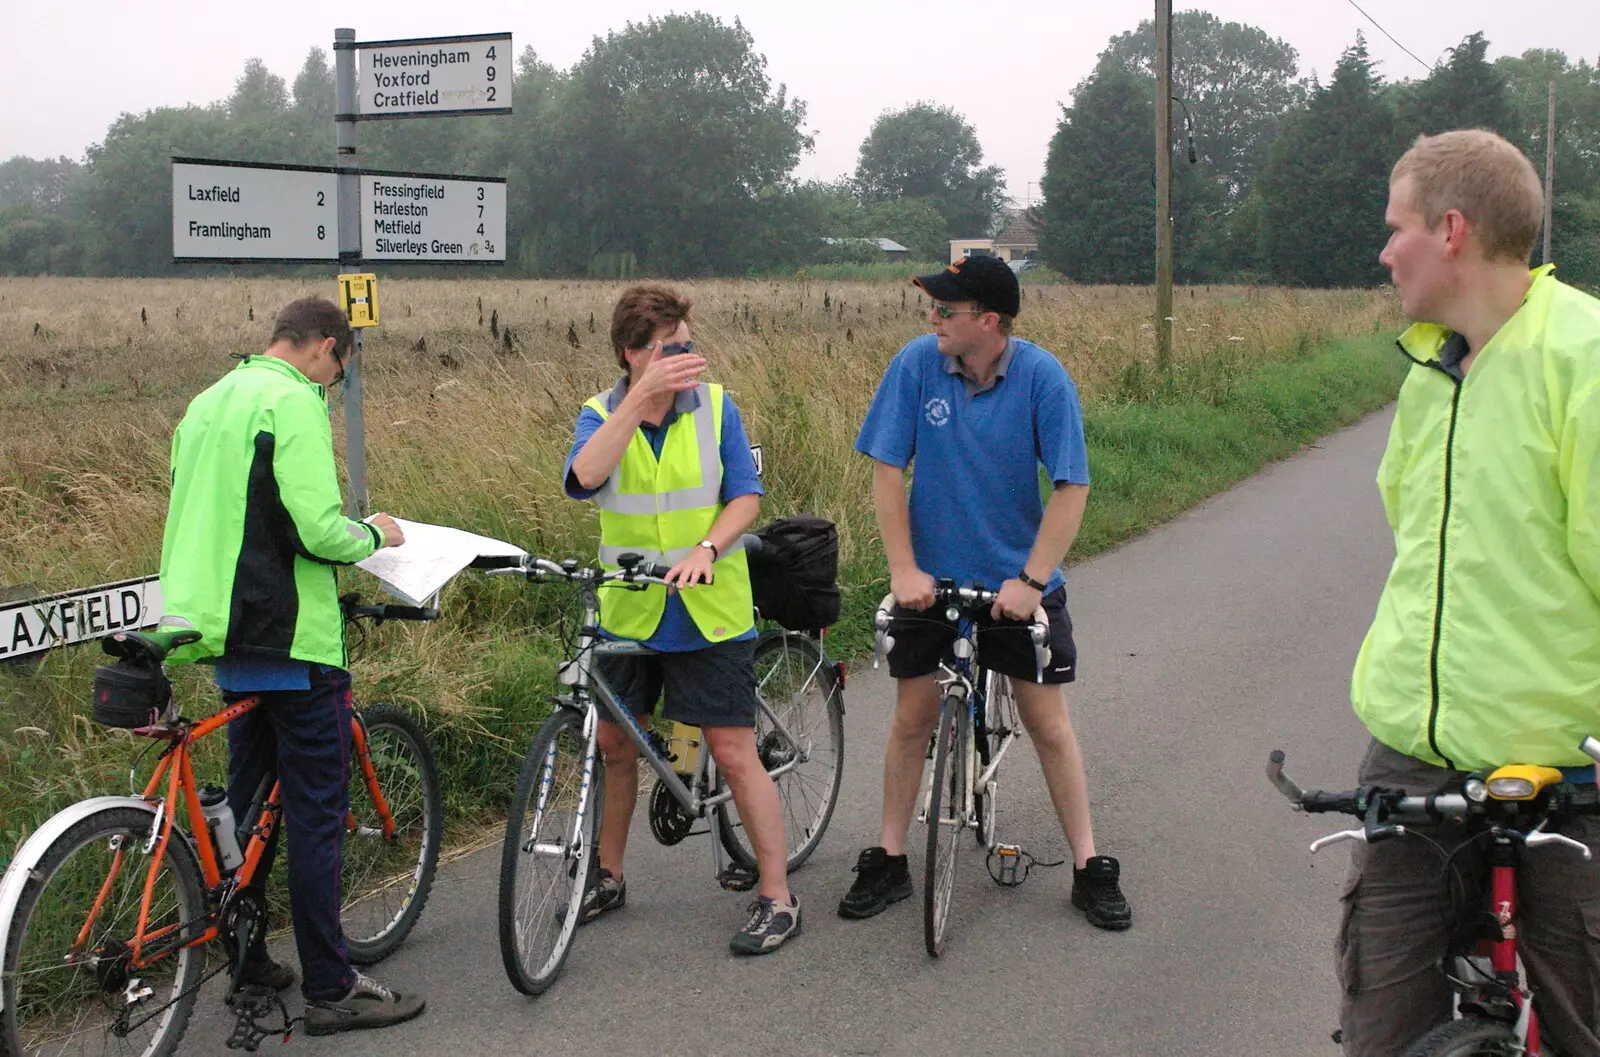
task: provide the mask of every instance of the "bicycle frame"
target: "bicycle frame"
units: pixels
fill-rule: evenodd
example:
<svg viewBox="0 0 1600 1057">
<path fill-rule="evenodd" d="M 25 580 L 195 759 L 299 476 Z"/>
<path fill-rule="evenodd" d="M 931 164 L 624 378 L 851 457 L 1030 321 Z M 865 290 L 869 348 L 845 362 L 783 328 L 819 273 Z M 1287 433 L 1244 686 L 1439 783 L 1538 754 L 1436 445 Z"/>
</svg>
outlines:
<svg viewBox="0 0 1600 1057">
<path fill-rule="evenodd" d="M 595 667 L 593 661 L 596 656 L 652 656 L 658 652 L 632 641 L 600 639 L 597 634 L 598 605 L 593 586 L 586 584 L 584 629 L 575 657 L 563 666 L 558 678 L 574 689 L 575 704 L 592 705 L 597 701 L 609 718 L 623 729 L 652 770 L 686 812 L 698 816 L 709 810 L 720 810 L 732 797 L 732 791 L 727 789 L 709 796 L 703 794 L 715 785 L 715 763 L 709 751 L 700 753 L 700 767 L 691 790 L 656 749 L 638 718 L 625 705 Z M 758 693 L 757 709 L 794 753 L 793 758 L 768 772 L 775 780 L 809 758 L 808 747 L 800 745 Z M 586 723 L 585 736 L 592 734 Z"/>
<path fill-rule="evenodd" d="M 1524 1046 L 1527 1057 L 1539 1057 L 1541 1048 L 1537 1018 L 1533 1009 L 1532 994 L 1523 984 L 1518 966 L 1516 917 L 1519 909 L 1516 888 L 1517 848 L 1509 837 L 1497 832 L 1490 850 L 1489 911 L 1499 930 L 1499 937 L 1480 942 L 1479 950 L 1487 949 L 1490 965 L 1494 972 L 1496 989 L 1507 989 L 1517 1014 L 1515 1032 Z M 1462 1004 L 1485 1005 L 1498 1002 L 1498 998 L 1484 983 L 1471 987 L 1457 986 Z"/>
<path fill-rule="evenodd" d="M 130 944 L 132 966 L 143 967 L 186 947 L 203 946 L 220 936 L 220 921 L 235 891 L 250 886 L 279 820 L 279 786 L 275 777 L 257 812 L 241 864 L 231 877 L 225 877 L 200 804 L 190 745 L 252 711 L 261 704 L 261 697 L 249 697 L 234 703 L 198 723 L 144 729 L 141 733 L 169 742 L 139 798 L 157 806 L 145 850 L 155 850 L 148 865 L 137 928 Z M 186 811 L 189 823 L 188 838 L 194 846 L 207 890 L 213 892 L 227 884 L 205 921 L 205 929 L 200 936 L 163 943 L 181 926 L 172 925 L 149 932 L 149 916 L 156 883 L 173 833 L 177 803 Z M 361 723 L 352 716 L 353 747 L 370 794 L 382 820 L 384 839 L 393 838 L 396 825 L 378 783 Z M 123 857 L 119 848 L 103 884 L 73 945 L 76 951 L 88 942 L 102 907 L 120 872 Z"/>
</svg>

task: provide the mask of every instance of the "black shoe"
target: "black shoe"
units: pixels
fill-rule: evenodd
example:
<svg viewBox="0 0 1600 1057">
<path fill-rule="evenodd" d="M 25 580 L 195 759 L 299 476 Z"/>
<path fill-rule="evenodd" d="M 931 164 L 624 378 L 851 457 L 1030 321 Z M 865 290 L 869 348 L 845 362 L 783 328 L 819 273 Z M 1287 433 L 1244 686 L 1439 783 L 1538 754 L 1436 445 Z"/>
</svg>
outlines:
<svg viewBox="0 0 1600 1057">
<path fill-rule="evenodd" d="M 246 960 L 242 982 L 247 985 L 256 985 L 266 987 L 277 992 L 285 991 L 297 981 L 297 975 L 293 967 L 274 962 L 268 955 L 263 954 Z"/>
<path fill-rule="evenodd" d="M 851 887 L 839 905 L 838 912 L 841 917 L 859 919 L 870 917 L 882 912 L 892 903 L 908 898 L 913 890 L 905 855 L 889 856 L 883 847 L 872 847 L 861 852 L 853 869 L 857 876 Z"/>
<path fill-rule="evenodd" d="M 1074 907 L 1082 911 L 1090 924 L 1101 929 L 1116 931 L 1130 929 L 1132 922 L 1132 911 L 1119 886 L 1120 867 L 1117 859 L 1107 856 L 1091 857 L 1083 869 L 1075 868 L 1071 902 Z"/>
<path fill-rule="evenodd" d="M 584 894 L 578 917 L 578 924 L 583 926 L 604 913 L 621 908 L 625 905 L 626 893 L 625 881 L 617 881 L 609 871 L 601 867 L 592 875 L 592 879 Z"/>
</svg>

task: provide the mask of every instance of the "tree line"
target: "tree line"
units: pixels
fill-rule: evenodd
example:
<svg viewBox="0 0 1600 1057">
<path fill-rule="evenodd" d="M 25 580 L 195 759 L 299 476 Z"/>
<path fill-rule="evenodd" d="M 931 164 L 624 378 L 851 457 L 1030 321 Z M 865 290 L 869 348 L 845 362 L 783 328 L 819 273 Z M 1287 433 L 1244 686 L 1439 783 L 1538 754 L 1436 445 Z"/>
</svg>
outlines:
<svg viewBox="0 0 1600 1057">
<path fill-rule="evenodd" d="M 1001 171 L 986 164 L 976 132 L 959 112 L 924 101 L 882 114 L 860 146 L 855 172 L 832 182 L 799 181 L 794 172 L 810 145 L 804 103 L 774 81 L 743 24 L 694 13 L 650 19 L 598 37 L 570 69 L 559 70 L 525 48 L 514 74 L 513 115 L 361 123 L 359 160 L 366 168 L 507 177 L 509 269 L 528 276 L 687 276 L 773 274 L 822 263 L 882 259 L 877 246 L 851 239 L 891 238 L 923 260 L 944 260 L 950 239 L 983 236 L 1005 223 L 1007 201 Z M 1385 81 L 1358 36 L 1325 84 L 1301 78 L 1295 49 L 1253 27 L 1186 10 L 1175 19 L 1175 243 L 1180 281 L 1371 285 L 1386 278 L 1376 264 L 1389 166 L 1415 135 L 1455 127 L 1492 127 L 1525 149 L 1543 172 L 1546 83 L 1558 82 L 1555 255 L 1564 276 L 1600 284 L 1600 70 L 1553 50 L 1486 61 L 1487 40 L 1470 35 L 1422 80 Z M 211 272 L 217 267 L 170 262 L 171 156 L 315 165 L 332 163 L 334 79 L 326 50 L 313 47 L 292 83 L 253 59 L 221 102 L 121 115 L 81 161 L 17 157 L 0 164 L 0 274 L 166 275 Z M 1110 41 L 1092 74 L 1077 86 L 1049 146 L 1041 205 L 1034 208 L 1044 261 L 1074 281 L 1150 282 L 1153 272 L 1154 33 L 1148 21 Z"/>
<path fill-rule="evenodd" d="M 1390 81 L 1380 75 L 1361 35 L 1344 51 L 1328 82 L 1299 78 L 1295 48 L 1258 30 L 1191 9 L 1174 15 L 1174 237 L 1176 278 L 1189 282 L 1269 282 L 1321 287 L 1377 285 L 1388 278 L 1376 259 L 1384 239 L 1383 218 L 1391 166 L 1416 136 L 1460 128 L 1490 128 L 1523 149 L 1544 176 L 1549 82 L 1556 82 L 1555 186 L 1552 257 L 1563 277 L 1600 286 L 1600 69 L 1549 49 L 1487 61 L 1488 40 L 1478 32 L 1467 37 L 1422 79 Z M 1050 144 L 1040 219 L 1042 257 L 1062 273 L 1083 282 L 1146 283 L 1153 281 L 1154 29 L 1149 21 L 1111 41 L 1091 75 L 1079 84 Z"/>
</svg>

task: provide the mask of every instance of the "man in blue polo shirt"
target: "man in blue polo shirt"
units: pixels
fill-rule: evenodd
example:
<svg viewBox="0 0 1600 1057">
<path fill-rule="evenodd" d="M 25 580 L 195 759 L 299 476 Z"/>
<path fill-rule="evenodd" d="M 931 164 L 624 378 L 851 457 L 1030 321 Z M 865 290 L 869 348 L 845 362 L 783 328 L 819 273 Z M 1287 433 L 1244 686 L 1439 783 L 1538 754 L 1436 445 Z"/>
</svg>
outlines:
<svg viewBox="0 0 1600 1057">
<path fill-rule="evenodd" d="M 1055 356 L 1010 334 L 1020 307 L 1020 287 L 1009 265 L 995 257 L 970 257 L 940 273 L 912 280 L 933 299 L 928 320 L 934 332 L 910 341 L 891 362 L 861 428 L 855 449 L 874 459 L 874 501 L 896 603 L 889 667 L 897 682 L 897 704 L 886 750 L 880 844 L 859 853 L 855 881 L 838 908 L 847 919 L 873 916 L 913 891 L 903 847 L 918 792 L 928 740 L 939 713 L 938 665 L 954 639 L 954 629 L 915 617 L 933 604 L 936 577 L 998 590 L 1000 597 L 980 626 L 979 649 L 983 666 L 1011 677 L 1021 718 L 1033 742 L 1075 862 L 1071 902 L 1096 927 L 1118 931 L 1131 926 L 1132 912 L 1120 889 L 1118 860 L 1096 854 L 1084 766 L 1067 711 L 1064 686 L 1076 677 L 1076 653 L 1060 565 L 1080 526 L 1090 485 L 1081 411 L 1074 383 Z M 1052 661 L 1038 684 L 1030 638 L 1015 631 L 983 632 L 1028 620 L 1041 604 L 1049 617 Z M 1042 463 L 1054 487 L 1047 505 L 1041 498 L 1038 469 Z M 913 466 L 909 501 L 903 472 Z"/>
</svg>

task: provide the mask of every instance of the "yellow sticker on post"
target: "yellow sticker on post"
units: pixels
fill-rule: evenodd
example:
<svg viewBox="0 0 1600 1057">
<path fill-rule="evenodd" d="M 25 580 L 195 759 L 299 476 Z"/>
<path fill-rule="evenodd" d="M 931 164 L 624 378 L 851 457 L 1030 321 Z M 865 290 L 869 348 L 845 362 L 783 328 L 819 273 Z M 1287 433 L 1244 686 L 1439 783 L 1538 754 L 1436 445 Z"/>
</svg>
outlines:
<svg viewBox="0 0 1600 1057">
<path fill-rule="evenodd" d="M 370 273 L 346 273 L 337 275 L 340 293 L 340 304 L 353 328 L 379 326 L 379 315 L 377 295 L 377 276 Z"/>
</svg>

